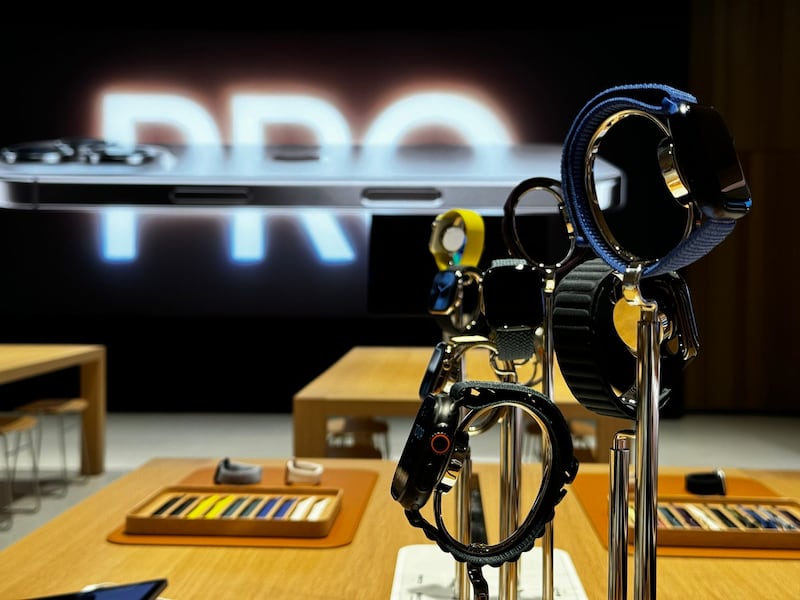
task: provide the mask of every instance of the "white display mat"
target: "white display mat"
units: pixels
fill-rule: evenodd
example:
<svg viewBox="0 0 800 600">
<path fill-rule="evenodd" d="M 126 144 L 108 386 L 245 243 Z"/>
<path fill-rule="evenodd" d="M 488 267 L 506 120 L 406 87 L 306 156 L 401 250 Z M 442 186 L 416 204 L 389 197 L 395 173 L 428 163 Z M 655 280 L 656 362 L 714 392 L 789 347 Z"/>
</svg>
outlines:
<svg viewBox="0 0 800 600">
<path fill-rule="evenodd" d="M 458 600 L 454 586 L 456 571 L 456 560 L 433 543 L 403 546 L 398 553 L 390 600 Z M 565 550 L 553 549 L 553 597 L 562 600 L 588 600 L 585 592 L 569 555 Z M 535 547 L 522 555 L 518 564 L 518 600 L 542 600 L 542 559 L 541 548 Z M 499 568 L 485 566 L 482 571 L 488 585 L 491 598 L 499 598 Z M 472 598 L 472 589 L 468 595 Z"/>
</svg>

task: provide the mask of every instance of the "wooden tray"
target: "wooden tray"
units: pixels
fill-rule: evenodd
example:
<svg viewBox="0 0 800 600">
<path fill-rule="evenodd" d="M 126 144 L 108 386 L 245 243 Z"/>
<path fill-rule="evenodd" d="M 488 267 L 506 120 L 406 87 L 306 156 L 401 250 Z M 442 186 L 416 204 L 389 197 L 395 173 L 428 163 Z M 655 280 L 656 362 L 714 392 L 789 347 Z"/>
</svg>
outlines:
<svg viewBox="0 0 800 600">
<path fill-rule="evenodd" d="M 673 546 L 785 549 L 800 549 L 800 505 L 795 500 L 777 497 L 685 496 L 687 495 L 663 496 L 658 497 L 657 532 L 658 545 Z M 633 540 L 635 513 L 634 505 L 632 501 L 629 505 L 629 540 Z"/>
<path fill-rule="evenodd" d="M 126 516 L 124 532 L 130 534 L 301 537 L 323 537 L 328 534 L 341 508 L 342 489 L 292 486 L 261 487 L 255 486 L 226 486 L 218 485 L 211 489 L 207 486 L 177 486 L 164 488 L 134 509 Z"/>
</svg>

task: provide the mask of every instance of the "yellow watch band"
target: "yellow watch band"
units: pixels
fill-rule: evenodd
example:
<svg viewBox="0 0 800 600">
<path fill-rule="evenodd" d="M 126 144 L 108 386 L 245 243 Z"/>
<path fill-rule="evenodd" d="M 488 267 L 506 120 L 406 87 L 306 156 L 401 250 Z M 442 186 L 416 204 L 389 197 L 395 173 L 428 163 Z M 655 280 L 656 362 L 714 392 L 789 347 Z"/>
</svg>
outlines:
<svg viewBox="0 0 800 600">
<path fill-rule="evenodd" d="M 466 209 L 453 209 L 437 216 L 432 224 L 432 232 L 429 244 L 429 249 L 435 260 L 439 270 L 444 270 L 453 265 L 477 267 L 483 251 L 485 235 L 484 222 L 482 216 L 477 212 Z"/>
</svg>

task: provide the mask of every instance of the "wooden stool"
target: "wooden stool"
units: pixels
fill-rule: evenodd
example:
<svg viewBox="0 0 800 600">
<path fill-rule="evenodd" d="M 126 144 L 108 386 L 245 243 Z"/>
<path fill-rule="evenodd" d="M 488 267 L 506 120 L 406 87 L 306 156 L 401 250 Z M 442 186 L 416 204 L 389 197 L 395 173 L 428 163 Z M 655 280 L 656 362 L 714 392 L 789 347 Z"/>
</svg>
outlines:
<svg viewBox="0 0 800 600">
<path fill-rule="evenodd" d="M 66 495 L 69 483 L 86 481 L 86 477 L 80 474 L 81 470 L 80 460 L 77 468 L 78 474 L 70 476 L 68 465 L 68 457 L 66 443 L 67 432 L 70 427 L 69 418 L 77 420 L 78 424 L 72 424 L 80 429 L 79 443 L 80 449 L 80 458 L 86 460 L 88 453 L 87 442 L 84 430 L 81 423 L 82 417 L 89 404 L 85 398 L 44 398 L 30 402 L 18 407 L 18 411 L 35 416 L 39 422 L 37 439 L 36 443 L 37 457 L 41 460 L 41 455 L 44 420 L 48 418 L 56 418 L 58 422 L 58 436 L 60 463 L 60 475 L 55 481 L 55 487 L 48 492 L 58 495 Z"/>
<path fill-rule="evenodd" d="M 4 462 L 4 472 L 3 479 L 4 497 L 0 506 L 0 529 L 8 529 L 12 526 L 13 513 L 33 513 L 39 511 L 41 504 L 41 494 L 39 485 L 38 458 L 33 433 L 37 426 L 37 419 L 32 416 L 14 412 L 10 413 L 0 413 L 0 440 L 2 440 L 2 454 Z M 15 505 L 18 458 L 21 451 L 26 448 L 30 451 L 32 501 L 30 505 Z"/>
<path fill-rule="evenodd" d="M 343 452 L 348 452 L 347 457 L 361 456 L 360 452 L 366 457 L 371 458 L 380 457 L 389 458 L 390 452 L 388 431 L 390 427 L 386 421 L 372 417 L 340 417 L 327 420 L 327 445 L 326 456 L 334 456 L 333 451 L 336 456 L 344 456 Z M 377 451 L 377 456 L 371 451 L 370 447 Z M 351 448 L 351 450 L 338 450 L 341 448 Z M 375 443 L 380 438 L 380 445 Z"/>
</svg>

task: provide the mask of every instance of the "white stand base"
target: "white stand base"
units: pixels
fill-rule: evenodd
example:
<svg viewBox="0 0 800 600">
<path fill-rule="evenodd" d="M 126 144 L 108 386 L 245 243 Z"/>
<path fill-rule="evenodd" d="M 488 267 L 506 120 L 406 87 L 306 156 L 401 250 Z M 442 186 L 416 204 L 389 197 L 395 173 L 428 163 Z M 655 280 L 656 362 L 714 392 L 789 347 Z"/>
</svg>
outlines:
<svg viewBox="0 0 800 600">
<path fill-rule="evenodd" d="M 434 544 L 421 544 L 402 547 L 398 553 L 390 600 L 458 600 L 455 589 L 456 563 L 454 558 Z M 553 597 L 559 600 L 588 600 L 568 552 L 554 548 L 553 555 L 553 576 L 554 584 Z M 518 600 L 542 600 L 542 561 L 541 548 L 535 547 L 521 556 L 518 571 Z M 499 598 L 499 568 L 487 566 L 483 568 L 483 575 L 487 582 L 491 598 Z M 471 588 L 467 597 L 472 598 Z"/>
</svg>

